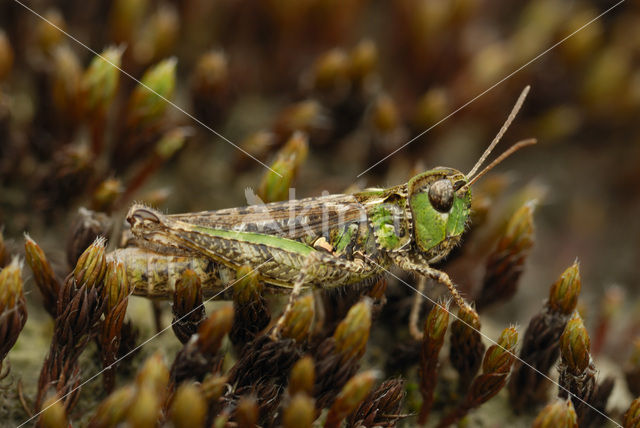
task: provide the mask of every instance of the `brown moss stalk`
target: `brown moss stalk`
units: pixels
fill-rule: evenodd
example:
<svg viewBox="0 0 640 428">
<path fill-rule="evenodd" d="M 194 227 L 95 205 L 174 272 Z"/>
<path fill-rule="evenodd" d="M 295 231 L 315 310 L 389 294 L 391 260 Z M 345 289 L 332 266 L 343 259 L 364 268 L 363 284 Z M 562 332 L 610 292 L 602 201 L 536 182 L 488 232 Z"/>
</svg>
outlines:
<svg viewBox="0 0 640 428">
<path fill-rule="evenodd" d="M 314 420 L 316 419 L 316 411 L 313 398 L 304 393 L 298 393 L 292 397 L 289 403 L 284 410 L 282 418 L 282 426 L 285 428 L 311 428 Z"/>
<path fill-rule="evenodd" d="M 202 55 L 198 60 L 192 78 L 191 91 L 194 109 L 197 117 L 214 127 L 224 118 L 230 101 L 231 93 L 228 59 L 224 52 L 218 51 L 211 51 Z"/>
<path fill-rule="evenodd" d="M 274 161 L 271 165 L 272 170 L 266 171 L 264 176 L 258 189 L 258 195 L 265 203 L 286 200 L 289 196 L 289 190 L 295 178 L 300 167 L 306 159 L 308 151 L 308 139 L 307 135 L 301 132 L 295 132 L 278 152 Z"/>
<path fill-rule="evenodd" d="M 114 427 L 124 420 L 127 412 L 131 406 L 136 393 L 136 387 L 133 385 L 128 385 L 114 391 L 99 404 L 94 414 L 89 421 L 88 428 L 107 428 Z"/>
<path fill-rule="evenodd" d="M 136 389 L 133 398 L 124 415 L 124 419 L 128 425 L 143 428 L 152 428 L 157 426 L 163 417 L 162 411 L 168 394 L 170 377 L 169 371 L 161 354 L 157 352 L 146 360 L 143 366 L 137 374 L 135 382 Z"/>
<path fill-rule="evenodd" d="M 313 386 L 315 382 L 315 369 L 313 359 L 309 356 L 305 356 L 296 362 L 291 371 L 288 387 L 289 395 L 292 397 L 299 393 L 304 393 L 310 395 L 313 391 Z"/>
<path fill-rule="evenodd" d="M 319 413 L 315 407 L 315 401 L 311 396 L 315 379 L 315 371 L 313 359 L 309 356 L 305 356 L 297 361 L 294 365 L 289 376 L 288 393 L 289 398 L 284 406 L 284 410 L 282 416 L 282 425 L 287 428 L 302 427 L 311 427 L 313 422 Z"/>
<path fill-rule="evenodd" d="M 533 428 L 552 428 L 556 427 L 571 428 L 578 428 L 577 417 L 571 400 L 563 399 L 558 399 L 544 407 L 537 416 L 532 425 Z"/>
<path fill-rule="evenodd" d="M 590 339 L 579 314 L 575 311 L 573 317 L 569 321 L 560 339 L 561 353 L 561 362 L 559 366 L 559 381 L 560 387 L 558 395 L 562 398 L 566 398 L 570 395 L 578 416 L 578 422 L 581 426 L 590 410 L 589 402 L 591 401 L 595 386 L 596 368 L 590 353 Z"/>
<path fill-rule="evenodd" d="M 433 402 L 434 395 L 437 378 L 437 370 L 439 365 L 439 361 L 438 357 L 443 344 L 448 325 L 449 317 L 448 305 L 435 304 L 431 310 L 426 319 L 423 332 L 423 339 L 421 349 L 419 372 L 420 380 L 420 391 L 423 401 L 418 418 L 418 423 L 423 426 L 428 419 Z"/>
<path fill-rule="evenodd" d="M 637 428 L 640 424 L 640 397 L 639 397 L 632 401 L 629 407 L 625 413 L 623 419 L 623 428 Z"/>
<path fill-rule="evenodd" d="M 354 411 L 361 402 L 365 399 L 372 387 L 377 377 L 374 371 L 367 371 L 353 376 L 343 387 L 329 410 L 324 426 L 326 428 L 337 428 L 340 424 L 350 413 Z"/>
<path fill-rule="evenodd" d="M 505 384 L 515 357 L 514 353 L 518 336 L 517 331 L 512 327 L 504 329 L 496 344 L 489 347 L 485 354 L 482 365 L 482 373 L 473 380 L 465 398 L 459 406 L 448 414 L 439 422 L 438 427 L 445 427 L 450 425 L 461 419 L 471 410 L 478 407 L 496 395 L 502 389 Z"/>
<path fill-rule="evenodd" d="M 112 154 L 112 163 L 118 172 L 123 170 L 149 151 L 158 142 L 158 136 L 167 126 L 162 120 L 169 104 L 165 101 L 172 98 L 175 90 L 177 60 L 173 58 L 167 58 L 151 67 L 142 75 L 141 83 L 135 88 L 130 96 L 122 122 L 122 126 Z M 131 185 L 136 186 L 135 182 Z"/>
<path fill-rule="evenodd" d="M 237 406 L 233 415 L 232 418 L 236 423 L 238 428 L 252 428 L 257 426 L 259 415 L 259 407 L 255 397 L 249 395 L 242 397 L 238 400 Z"/>
<path fill-rule="evenodd" d="M 106 269 L 105 250 L 105 240 L 99 237 L 80 257 L 73 271 L 68 276 L 58 295 L 54 334 L 48 354 L 43 365 L 40 375 L 36 400 L 36 409 L 40 409 L 44 399 L 48 394 L 50 389 L 54 388 L 57 394 L 64 402 L 68 414 L 77 401 L 78 395 L 77 385 L 80 381 L 80 369 L 77 363 L 81 353 L 97 332 L 103 309 L 102 287 Z"/>
<path fill-rule="evenodd" d="M 291 368 L 301 358 L 301 351 L 297 343 L 292 339 L 282 337 L 282 338 L 275 340 L 268 334 L 262 334 L 246 345 L 242 350 L 239 359 L 229 372 L 229 384 L 234 386 L 226 395 L 225 399 L 230 405 L 244 396 L 253 395 L 259 400 L 259 424 L 272 424 L 279 406 Z"/>
<path fill-rule="evenodd" d="M 359 366 L 358 362 L 364 353 L 369 336 L 371 324 L 371 300 L 367 298 L 353 306 L 337 327 L 332 337 L 324 339 L 313 353 L 316 363 L 316 382 L 314 386 L 314 395 L 316 399 L 318 408 L 328 407 L 334 400 L 338 392 L 338 388 L 342 388 L 346 383 L 356 372 Z"/>
<path fill-rule="evenodd" d="M 222 356 L 217 355 L 219 349 L 222 343 L 223 338 L 230 331 L 233 321 L 233 310 L 231 306 L 226 306 L 215 311 L 205 320 L 200 325 L 198 329 L 197 335 L 192 336 L 190 340 L 186 343 L 177 355 L 171 368 L 171 380 L 174 387 L 188 380 L 202 381 L 205 375 L 219 369 L 222 362 Z"/>
<path fill-rule="evenodd" d="M 25 258 L 33 273 L 35 282 L 43 298 L 43 305 L 46 311 L 55 319 L 57 314 L 57 297 L 62 286 L 60 281 L 54 273 L 52 268 L 40 246 L 28 235 L 25 235 Z"/>
<path fill-rule="evenodd" d="M 13 67 L 14 57 L 14 53 L 10 42 L 4 30 L 0 30 L 0 82 L 4 81 L 9 75 Z"/>
<path fill-rule="evenodd" d="M 11 263 L 0 271 L 0 373 L 3 378 L 7 375 L 2 374 L 2 363 L 4 359 L 17 340 L 27 320 L 27 313 L 26 302 L 23 291 L 22 268 L 22 264 L 15 256 Z"/>
<path fill-rule="evenodd" d="M 640 337 L 634 339 L 632 345 L 632 349 L 630 357 L 624 367 L 625 377 L 628 389 L 633 395 L 640 396 Z"/>
<path fill-rule="evenodd" d="M 92 150 L 95 155 L 100 154 L 104 147 L 104 138 L 107 113 L 117 91 L 120 75 L 118 68 L 121 64 L 123 49 L 115 47 L 109 47 L 102 52 L 100 56 L 95 56 L 83 76 L 80 85 L 80 99 L 83 104 L 83 111 L 89 121 L 92 139 Z"/>
<path fill-rule="evenodd" d="M 0 268 L 2 268 L 6 266 L 9 262 L 9 253 L 6 246 L 4 238 L 4 227 L 0 225 Z"/>
<path fill-rule="evenodd" d="M 531 320 L 525 332 L 523 343 L 519 356 L 521 360 L 525 361 L 528 365 L 516 360 L 509 385 L 510 402 L 516 411 L 522 411 L 545 402 L 550 382 L 541 374 L 548 375 L 552 367 L 556 362 L 560 353 L 560 338 L 569 319 L 576 307 L 581 288 L 581 280 L 578 263 L 574 261 L 551 286 L 548 300 L 538 313 Z"/>
<path fill-rule="evenodd" d="M 405 394 L 405 387 L 403 379 L 390 379 L 385 381 L 372 391 L 369 394 L 362 402 L 355 411 L 351 413 L 347 419 L 348 426 L 362 426 L 370 428 L 379 426 L 386 427 L 396 426 L 401 417 L 401 411 Z"/>
<path fill-rule="evenodd" d="M 111 261 L 107 265 L 107 270 L 105 276 L 105 282 L 103 290 L 104 308 L 104 319 L 102 323 L 99 339 L 102 355 L 102 362 L 105 369 L 103 373 L 103 382 L 105 391 L 110 392 L 113 390 L 115 383 L 115 364 L 118 356 L 122 335 L 122 329 L 128 303 L 128 298 L 130 291 L 124 265 L 120 262 Z"/>
<path fill-rule="evenodd" d="M 246 344 L 255 338 L 258 333 L 267 327 L 271 319 L 271 315 L 265 299 L 262 295 L 263 286 L 258 277 L 258 272 L 249 266 L 243 266 L 237 270 L 236 276 L 237 280 L 233 288 L 234 310 L 234 323 L 229 336 L 230 340 L 237 348 L 241 348 Z"/>
<path fill-rule="evenodd" d="M 521 207 L 513 214 L 495 248 L 490 254 L 486 263 L 486 269 L 482 287 L 476 299 L 477 310 L 481 311 L 488 306 L 497 302 L 510 299 L 516 292 L 519 278 L 523 270 L 525 260 L 534 242 L 533 227 L 533 217 L 534 205 L 531 201 Z"/>
<path fill-rule="evenodd" d="M 173 396 L 169 410 L 169 417 L 174 427 L 179 428 L 199 427 L 204 426 L 207 410 L 206 402 L 201 389 L 197 384 L 191 383 L 185 383 L 179 387 Z"/>
<path fill-rule="evenodd" d="M 196 333 L 200 324 L 206 316 L 203 300 L 201 281 L 199 277 L 193 270 L 187 269 L 182 274 L 180 278 L 176 281 L 172 307 L 173 319 L 171 326 L 177 338 L 184 344 L 188 342 L 192 335 Z"/>
<path fill-rule="evenodd" d="M 92 244 L 97 237 L 102 236 L 106 237 L 110 236 L 113 229 L 113 220 L 107 215 L 101 212 L 92 211 L 80 206 L 75 216 L 71 228 L 71 232 L 67 238 L 66 249 L 67 263 L 71 266 L 75 266 L 82 253 Z"/>
<path fill-rule="evenodd" d="M 486 348 L 483 342 L 479 331 L 481 327 L 479 317 L 476 311 L 470 305 L 466 305 L 458 310 L 457 318 L 452 322 L 451 327 L 449 360 L 458 373 L 458 392 L 464 395 L 480 367 L 484 353 Z"/>
<path fill-rule="evenodd" d="M 165 132 L 155 143 L 153 152 L 145 160 L 129 181 L 120 199 L 121 204 L 128 203 L 132 197 L 148 180 L 149 178 L 180 151 L 184 147 L 188 137 L 192 136 L 193 130 L 188 127 L 176 127 Z"/>
<path fill-rule="evenodd" d="M 286 314 L 281 333 L 281 337 L 292 339 L 298 343 L 304 343 L 308 338 L 311 332 L 311 328 L 315 313 L 313 294 L 308 294 L 297 299 L 294 303 L 291 310 Z"/>
<path fill-rule="evenodd" d="M 43 410 L 37 421 L 37 428 L 69 428 L 69 423 L 65 409 L 63 404 L 55 394 L 43 403 Z"/>
</svg>

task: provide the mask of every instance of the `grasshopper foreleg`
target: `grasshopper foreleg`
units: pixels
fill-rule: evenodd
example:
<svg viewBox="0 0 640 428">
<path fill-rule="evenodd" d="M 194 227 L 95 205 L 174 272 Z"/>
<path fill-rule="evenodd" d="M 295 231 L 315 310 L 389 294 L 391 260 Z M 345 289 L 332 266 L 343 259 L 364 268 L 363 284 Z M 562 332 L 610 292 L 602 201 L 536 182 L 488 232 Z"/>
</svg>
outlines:
<svg viewBox="0 0 640 428">
<path fill-rule="evenodd" d="M 458 307 L 461 308 L 466 305 L 464 300 L 451 280 L 445 272 L 432 268 L 425 264 L 418 263 L 403 257 L 393 260 L 401 269 L 414 272 L 446 286 Z M 410 324 L 409 328 L 412 335 L 418 340 L 422 338 L 421 330 L 417 327 L 420 305 L 417 301 L 413 306 L 410 318 Z M 419 283 L 419 288 L 416 293 L 416 299 L 421 299 L 423 291 Z"/>
<path fill-rule="evenodd" d="M 426 289 L 426 284 L 427 278 L 420 275 L 418 283 L 418 288 L 414 296 L 414 300 L 411 311 L 409 321 L 409 327 L 410 333 L 414 339 L 419 340 L 423 340 L 423 335 L 422 330 L 418 327 L 418 323 L 420 315 L 420 312 L 423 301 L 423 295 Z"/>
</svg>

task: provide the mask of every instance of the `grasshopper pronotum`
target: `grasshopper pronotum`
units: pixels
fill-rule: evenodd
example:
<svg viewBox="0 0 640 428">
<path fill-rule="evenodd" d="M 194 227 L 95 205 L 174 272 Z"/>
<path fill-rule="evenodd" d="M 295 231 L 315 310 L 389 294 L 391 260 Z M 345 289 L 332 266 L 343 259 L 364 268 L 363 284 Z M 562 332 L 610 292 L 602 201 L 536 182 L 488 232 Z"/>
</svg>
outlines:
<svg viewBox="0 0 640 428">
<path fill-rule="evenodd" d="M 457 305 L 464 306 L 464 301 L 447 274 L 429 266 L 447 255 L 458 244 L 468 222 L 471 205 L 471 185 L 492 168 L 520 148 L 535 143 L 534 139 L 521 141 L 511 147 L 481 171 L 477 172 L 515 117 L 529 90 L 526 86 L 497 135 L 468 174 L 449 168 L 438 167 L 416 175 L 406 183 L 388 188 L 374 188 L 351 194 L 341 194 L 214 211 L 169 215 L 141 205 L 132 205 L 127 216 L 138 248 L 116 250 L 111 256 L 124 262 L 136 294 L 151 297 L 168 297 L 172 291 L 171 283 L 180 271 L 189 268 L 195 270 L 202 279 L 204 293 L 211 296 L 233 280 L 237 268 L 246 265 L 256 268 L 260 279 L 275 291 L 292 294 L 287 309 L 304 287 L 325 289 L 355 284 L 378 276 L 392 265 L 434 280 L 447 286 Z"/>
</svg>

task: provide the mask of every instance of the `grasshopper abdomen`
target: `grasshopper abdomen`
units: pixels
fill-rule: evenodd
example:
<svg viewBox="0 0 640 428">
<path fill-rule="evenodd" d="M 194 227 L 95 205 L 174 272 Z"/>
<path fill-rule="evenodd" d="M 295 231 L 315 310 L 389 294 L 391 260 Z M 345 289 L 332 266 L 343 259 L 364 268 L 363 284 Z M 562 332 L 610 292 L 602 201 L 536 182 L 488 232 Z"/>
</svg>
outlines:
<svg viewBox="0 0 640 428">
<path fill-rule="evenodd" d="M 185 256 L 161 254 L 138 248 L 125 248 L 115 250 L 107 255 L 107 261 L 121 262 L 124 266 L 127 278 L 133 294 L 151 298 L 171 299 L 174 293 L 176 280 L 181 277 L 183 272 L 187 270 L 192 270 L 200 280 L 204 297 L 211 297 L 223 290 L 224 286 L 235 279 L 235 272 L 216 262 L 204 257 Z"/>
</svg>

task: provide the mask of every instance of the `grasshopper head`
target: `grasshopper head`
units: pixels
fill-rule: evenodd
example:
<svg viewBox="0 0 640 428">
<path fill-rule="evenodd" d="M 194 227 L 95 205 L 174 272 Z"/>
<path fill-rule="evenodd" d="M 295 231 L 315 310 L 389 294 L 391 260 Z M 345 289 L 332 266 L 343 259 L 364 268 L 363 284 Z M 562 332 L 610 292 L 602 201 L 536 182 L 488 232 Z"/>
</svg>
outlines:
<svg viewBox="0 0 640 428">
<path fill-rule="evenodd" d="M 507 119 L 496 136 L 481 156 L 469 173 L 465 175 L 458 171 L 450 168 L 435 168 L 412 178 L 408 184 L 408 191 L 409 203 L 413 219 L 414 239 L 419 249 L 424 252 L 428 260 L 435 261 L 447 255 L 452 248 L 460 239 L 469 218 L 471 203 L 471 185 L 497 165 L 512 154 L 522 148 L 536 143 L 535 139 L 522 140 L 512 146 L 482 170 L 477 172 L 506 131 L 521 107 L 530 88 L 527 85 L 520 95 Z"/>
<path fill-rule="evenodd" d="M 469 216 L 471 204 L 471 193 L 466 176 L 457 170 L 439 167 L 415 176 L 408 183 L 408 190 L 409 204 L 412 214 L 414 239 L 419 249 L 426 254 L 428 259 L 439 258 L 447 254 L 452 247 L 458 242 L 465 228 Z"/>
</svg>

